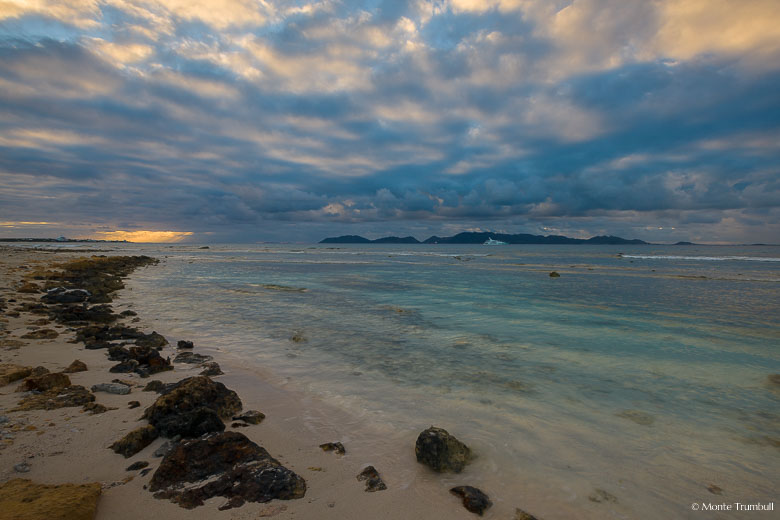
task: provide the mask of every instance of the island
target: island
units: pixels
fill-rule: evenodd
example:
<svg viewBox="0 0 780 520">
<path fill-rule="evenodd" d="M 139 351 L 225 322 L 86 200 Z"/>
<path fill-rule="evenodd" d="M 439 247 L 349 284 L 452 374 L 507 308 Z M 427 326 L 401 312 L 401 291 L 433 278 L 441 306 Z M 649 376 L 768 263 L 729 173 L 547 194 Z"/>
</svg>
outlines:
<svg viewBox="0 0 780 520">
<path fill-rule="evenodd" d="M 617 245 L 645 245 L 650 243 L 637 239 L 626 239 L 615 236 L 595 236 L 588 239 L 572 238 L 560 235 L 509 234 L 486 232 L 462 232 L 450 237 L 432 236 L 421 242 L 411 236 L 401 238 L 393 236 L 372 240 L 356 235 L 348 235 L 325 238 L 319 243 L 328 244 L 369 244 L 376 243 L 417 244 L 482 244 L 491 239 L 509 244 L 568 244 Z"/>
</svg>

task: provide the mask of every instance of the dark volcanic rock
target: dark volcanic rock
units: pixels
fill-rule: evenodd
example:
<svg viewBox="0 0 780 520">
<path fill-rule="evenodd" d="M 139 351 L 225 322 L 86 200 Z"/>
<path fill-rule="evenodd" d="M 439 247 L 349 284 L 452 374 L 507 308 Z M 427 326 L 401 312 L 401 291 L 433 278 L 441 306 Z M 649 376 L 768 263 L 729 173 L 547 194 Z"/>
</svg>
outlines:
<svg viewBox="0 0 780 520">
<path fill-rule="evenodd" d="M 160 349 L 164 346 L 168 344 L 168 342 L 166 338 L 155 331 L 147 335 L 144 335 L 136 340 L 136 345 L 142 347 L 146 347 L 156 349 Z"/>
<path fill-rule="evenodd" d="M 209 376 L 217 376 L 225 374 L 223 373 L 218 363 L 211 361 L 213 362 L 207 362 L 203 364 L 204 370 L 198 375 Z"/>
<path fill-rule="evenodd" d="M 75 360 L 62 372 L 67 373 L 73 373 L 86 371 L 88 370 L 87 365 L 83 362 L 79 360 Z"/>
<path fill-rule="evenodd" d="M 306 487 L 305 480 L 290 470 L 284 467 L 265 450 L 238 432 L 226 432 L 203 438 L 181 441 L 167 453 L 152 477 L 149 487 L 156 498 L 167 498 L 185 508 L 190 509 L 202 505 L 204 500 L 217 496 L 228 498 L 232 503 L 240 504 L 244 501 L 264 503 L 274 499 L 287 500 L 301 498 L 305 495 Z"/>
<path fill-rule="evenodd" d="M 462 498 L 463 504 L 466 509 L 471 512 L 479 515 L 483 515 L 484 511 L 491 507 L 492 503 L 487 495 L 480 490 L 471 486 L 459 486 L 449 489 L 451 493 Z"/>
<path fill-rule="evenodd" d="M 345 448 L 341 442 L 329 442 L 320 445 L 319 447 L 324 451 L 328 452 L 329 451 L 333 451 L 338 454 L 342 455 L 345 454 Z"/>
<path fill-rule="evenodd" d="M 196 436 L 211 431 L 222 431 L 225 427 L 219 417 L 230 417 L 241 409 L 242 405 L 237 393 L 228 389 L 221 383 L 213 381 L 204 375 L 185 379 L 165 389 L 164 393 L 145 412 L 144 417 L 152 424 L 159 428 L 162 435 L 170 437 L 179 434 L 186 436 Z"/>
<path fill-rule="evenodd" d="M 125 317 L 133 317 L 137 315 L 137 313 L 131 310 L 127 310 L 120 312 L 120 316 Z"/>
<path fill-rule="evenodd" d="M 129 458 L 142 450 L 154 441 L 158 436 L 158 431 L 152 425 L 147 425 L 133 430 L 111 446 L 113 451 L 124 456 L 125 458 Z"/>
<path fill-rule="evenodd" d="M 451 435 L 444 429 L 432 426 L 420 433 L 416 442 L 415 450 L 417 461 L 427 465 L 437 472 L 451 472 L 460 473 L 472 457 L 471 449 Z"/>
<path fill-rule="evenodd" d="M 175 357 L 173 361 L 175 363 L 199 364 L 211 361 L 213 358 L 212 356 L 206 355 L 197 354 L 192 352 L 182 352 Z"/>
<path fill-rule="evenodd" d="M 180 340 L 177 343 L 177 348 L 182 349 L 193 349 L 194 345 L 192 341 Z"/>
<path fill-rule="evenodd" d="M 261 412 L 254 410 L 248 410 L 240 415 L 232 417 L 232 420 L 237 421 L 243 421 L 247 423 L 256 425 L 260 423 L 265 418 L 265 414 Z"/>
<path fill-rule="evenodd" d="M 366 481 L 366 492 L 373 492 L 387 489 L 386 485 L 381 478 L 377 470 L 372 466 L 367 466 L 356 477 L 358 481 Z"/>
<path fill-rule="evenodd" d="M 61 304 L 78 303 L 87 301 L 91 295 L 88 290 L 80 289 L 67 289 L 63 287 L 57 287 L 49 290 L 41 299 L 43 301 L 50 304 Z"/>
<path fill-rule="evenodd" d="M 109 305 L 94 305 L 89 307 L 85 304 L 65 304 L 50 307 L 50 316 L 54 319 L 61 323 L 85 322 L 104 323 L 109 323 L 115 321 L 118 317 Z"/>
</svg>

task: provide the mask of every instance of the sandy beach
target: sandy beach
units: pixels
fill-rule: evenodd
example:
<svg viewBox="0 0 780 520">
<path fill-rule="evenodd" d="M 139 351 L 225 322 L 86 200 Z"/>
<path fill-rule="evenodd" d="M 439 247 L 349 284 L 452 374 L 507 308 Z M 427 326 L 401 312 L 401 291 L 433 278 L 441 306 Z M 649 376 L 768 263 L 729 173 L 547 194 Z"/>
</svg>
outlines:
<svg viewBox="0 0 780 520">
<path fill-rule="evenodd" d="M 30 270 L 85 255 L 81 253 L 57 252 L 5 247 L 0 252 L 0 295 L 7 307 L 0 322 L 0 363 L 46 368 L 53 373 L 66 369 L 75 359 L 85 363 L 89 370 L 67 374 L 72 384 L 88 388 L 117 379 L 133 385 L 127 396 L 95 391 L 95 401 L 109 410 L 95 415 L 78 406 L 44 410 L 12 411 L 25 394 L 15 391 L 22 381 L 14 381 L 0 389 L 0 416 L 4 417 L 0 472 L 0 483 L 21 477 L 42 484 L 99 483 L 102 491 L 97 503 L 96 519 L 181 518 L 256 518 L 260 517 L 338 519 L 361 518 L 411 518 L 446 519 L 474 517 L 448 489 L 454 486 L 471 484 L 455 474 L 439 474 L 415 462 L 414 441 L 419 432 L 409 432 L 401 438 L 388 438 L 382 427 L 368 424 L 309 395 L 297 395 L 264 381 L 263 374 L 240 366 L 240 359 L 215 359 L 226 374 L 213 378 L 239 394 L 245 410 L 259 410 L 267 416 L 259 425 L 247 425 L 226 420 L 227 431 L 239 431 L 307 482 L 304 498 L 245 504 L 222 512 L 225 497 L 208 498 L 202 506 L 187 510 L 169 500 L 155 498 L 147 488 L 161 459 L 152 455 L 167 439 L 159 438 L 128 459 L 108 448 L 127 433 L 148 423 L 140 416 L 158 397 L 158 393 L 141 390 L 151 379 L 171 383 L 199 374 L 201 366 L 174 362 L 174 369 L 143 378 L 135 373 L 110 373 L 108 369 L 117 363 L 107 358 L 105 349 L 90 350 L 75 340 L 76 329 L 48 320 L 44 314 L 13 310 L 25 304 L 36 304 L 44 293 L 17 292 Z M 368 465 L 375 466 L 388 489 L 377 492 L 365 492 L 365 484 L 355 478 Z M 514 518 L 519 505 L 499 499 L 485 513 L 485 518 Z M 194 341 L 197 354 L 197 338 L 170 338 L 159 354 L 174 359 L 178 340 Z M 341 441 L 347 450 L 345 456 L 319 449 L 320 443 Z M 141 318 L 128 313 L 120 322 L 148 333 Z M 112 304 L 116 313 L 132 309 L 119 291 Z M 28 333 L 49 329 L 58 333 L 49 339 L 22 338 Z M 127 471 L 129 465 L 146 460 L 151 472 Z M 561 517 L 576 518 L 576 511 L 561 511 Z M 350 430 L 359 424 L 360 435 L 352 435 Z M 127 403 L 137 401 L 141 404 L 131 409 Z M 0 518 L 13 518 L 6 513 L 0 511 Z"/>
</svg>

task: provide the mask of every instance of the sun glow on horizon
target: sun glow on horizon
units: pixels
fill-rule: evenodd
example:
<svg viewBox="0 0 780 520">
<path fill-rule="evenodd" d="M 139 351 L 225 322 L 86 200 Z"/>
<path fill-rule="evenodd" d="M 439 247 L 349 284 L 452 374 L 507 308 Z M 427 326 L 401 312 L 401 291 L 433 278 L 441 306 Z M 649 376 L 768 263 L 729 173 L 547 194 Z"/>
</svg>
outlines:
<svg viewBox="0 0 780 520">
<path fill-rule="evenodd" d="M 129 242 L 152 243 L 163 243 L 178 242 L 193 234 L 193 232 L 165 231 L 142 230 L 132 231 L 117 230 L 108 232 L 97 232 L 95 238 L 106 240 L 125 240 Z"/>
</svg>

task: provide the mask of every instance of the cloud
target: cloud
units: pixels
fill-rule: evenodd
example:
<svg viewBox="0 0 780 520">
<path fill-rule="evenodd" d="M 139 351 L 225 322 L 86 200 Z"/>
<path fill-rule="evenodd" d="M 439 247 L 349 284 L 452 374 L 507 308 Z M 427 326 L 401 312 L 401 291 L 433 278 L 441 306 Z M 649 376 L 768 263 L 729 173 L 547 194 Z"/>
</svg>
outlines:
<svg viewBox="0 0 780 520">
<path fill-rule="evenodd" d="M 303 232 L 306 240 L 344 225 L 400 233 L 407 228 L 430 234 L 474 227 L 543 232 L 545 228 L 573 234 L 624 233 L 654 239 L 686 232 L 732 238 L 743 232 L 761 242 L 777 230 L 780 119 L 776 86 L 780 80 L 776 10 L 767 2 L 693 1 L 624 2 L 513 0 L 429 2 L 298 2 L 111 0 L 105 2 L 5 3 L 0 43 L 0 220 L 11 222 L 52 222 L 51 233 L 90 235 L 124 230 L 189 229 L 183 240 L 206 236 L 268 238 Z"/>
</svg>

